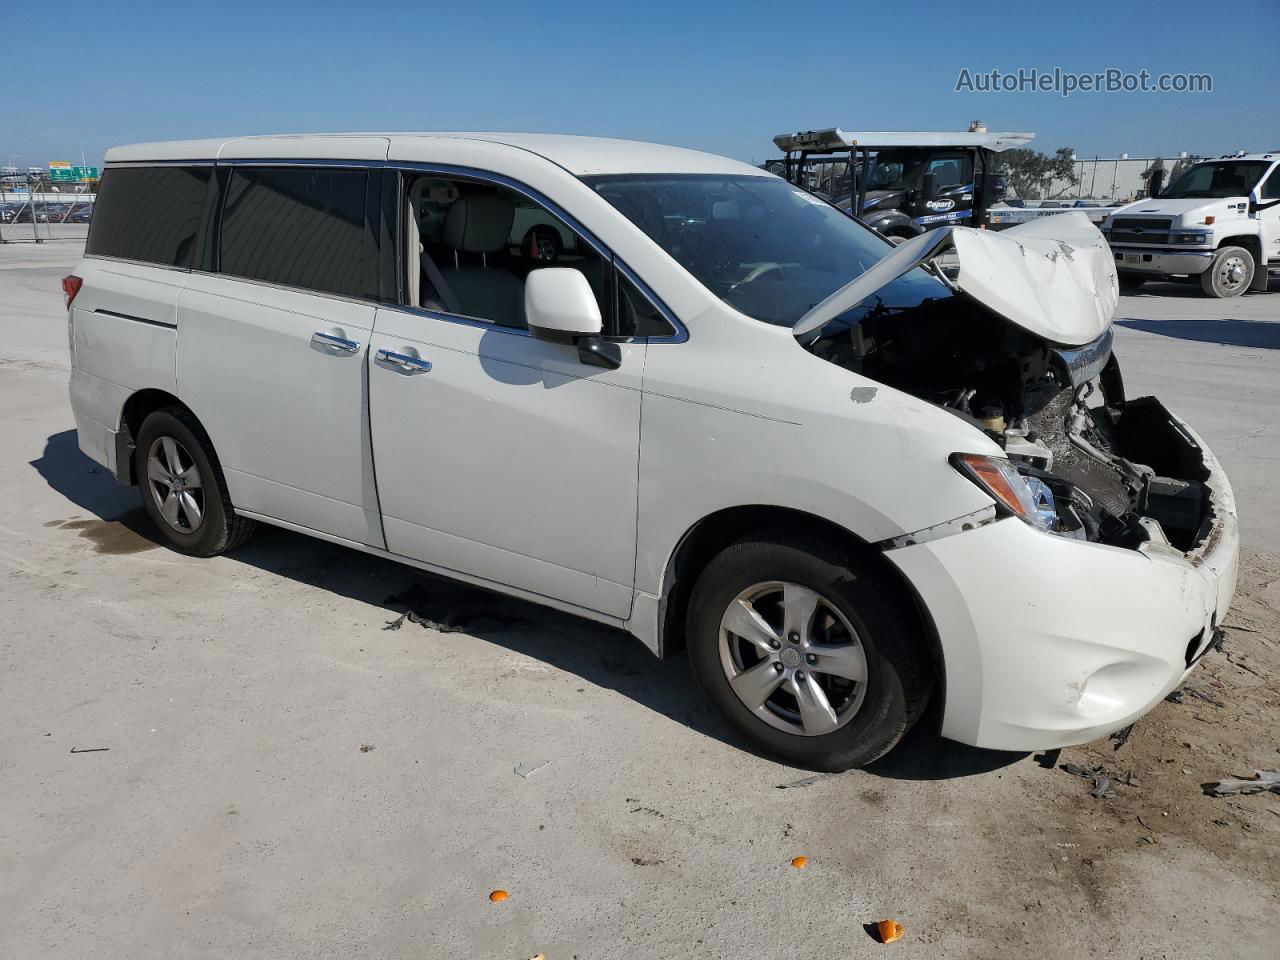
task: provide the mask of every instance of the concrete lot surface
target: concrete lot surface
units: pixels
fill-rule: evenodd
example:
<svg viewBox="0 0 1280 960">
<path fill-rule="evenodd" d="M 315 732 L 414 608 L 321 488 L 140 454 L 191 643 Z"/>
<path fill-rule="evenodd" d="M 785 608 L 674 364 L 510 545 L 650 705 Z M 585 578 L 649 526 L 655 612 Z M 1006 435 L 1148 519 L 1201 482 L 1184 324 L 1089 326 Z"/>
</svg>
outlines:
<svg viewBox="0 0 1280 960">
<path fill-rule="evenodd" d="M 270 528 L 229 557 L 195 561 L 157 546 L 138 499 L 78 453 L 67 397 L 66 330 L 58 283 L 79 254 L 71 244 L 0 246 L 0 880 L 0 958 L 365 958 L 574 958 L 988 957 L 1274 958 L 1280 938 L 1280 796 L 1209 799 L 1198 784 L 1280 765 L 1280 531 L 1274 481 L 1280 462 L 1280 293 L 1212 302 L 1190 286 L 1160 285 L 1121 301 L 1117 342 L 1132 396 L 1154 391 L 1186 416 L 1220 455 L 1236 486 L 1248 550 L 1229 643 L 1195 675 L 1207 697 L 1162 704 L 1118 750 L 1106 743 L 1063 752 L 1062 759 L 1132 772 L 1138 783 L 1093 800 L 1087 782 L 1032 757 L 949 746 L 922 729 L 872 770 L 818 778 L 745 751 L 702 703 L 682 659 L 660 664 L 630 638 L 548 611 L 418 576 L 412 569 Z M 892 916 L 907 928 L 903 942 L 877 945 L 864 925 Z M 383 627 L 407 609 L 459 628 Z"/>
</svg>

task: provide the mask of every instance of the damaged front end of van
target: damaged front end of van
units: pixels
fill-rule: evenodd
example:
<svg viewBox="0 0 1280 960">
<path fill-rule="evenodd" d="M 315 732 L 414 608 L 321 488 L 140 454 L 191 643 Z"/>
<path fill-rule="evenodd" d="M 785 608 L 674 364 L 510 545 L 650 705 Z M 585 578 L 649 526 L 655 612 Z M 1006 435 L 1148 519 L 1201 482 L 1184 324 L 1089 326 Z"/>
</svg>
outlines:
<svg viewBox="0 0 1280 960">
<path fill-rule="evenodd" d="M 1235 587 L 1239 540 L 1234 497 L 1221 465 L 1195 432 L 1155 397 L 1127 398 L 1110 328 L 1119 290 L 1112 256 L 1101 234 L 1082 215 L 1066 214 L 998 233 L 954 226 L 911 239 L 805 315 L 792 329 L 799 342 L 817 356 L 945 409 L 1000 445 L 1003 457 L 958 453 L 951 460 L 957 473 L 989 494 L 991 507 L 949 523 L 900 536 L 882 545 L 932 616 L 944 658 L 947 687 L 942 734 L 964 742 L 1001 749 L 1035 749 L 1084 742 L 1130 724 L 1168 693 L 1216 641 Z M 944 255 L 955 259 L 950 277 L 939 266 Z"/>
</svg>

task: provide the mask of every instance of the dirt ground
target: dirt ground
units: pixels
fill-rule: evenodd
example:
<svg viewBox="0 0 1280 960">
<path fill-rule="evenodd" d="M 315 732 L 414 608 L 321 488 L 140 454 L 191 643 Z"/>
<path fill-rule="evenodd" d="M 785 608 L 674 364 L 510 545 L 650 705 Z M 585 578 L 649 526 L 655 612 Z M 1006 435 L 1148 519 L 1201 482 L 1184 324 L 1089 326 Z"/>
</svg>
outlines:
<svg viewBox="0 0 1280 960">
<path fill-rule="evenodd" d="M 1260 891 L 1270 890 L 1271 908 L 1280 914 L 1280 796 L 1271 793 L 1213 798 L 1205 793 L 1210 784 L 1230 777 L 1251 778 L 1256 770 L 1280 769 L 1280 557 L 1251 549 L 1243 555 L 1237 595 L 1225 624 L 1226 638 L 1221 650 L 1206 654 L 1176 702 L 1165 702 L 1137 723 L 1123 745 L 1108 739 L 1062 751 L 1057 763 L 1063 780 L 1045 781 L 1046 789 L 1067 794 L 1067 801 L 1053 806 L 1065 823 L 1075 823 L 1080 840 L 1060 846 L 1059 869 L 1073 871 L 1084 890 L 1096 893 L 1100 909 L 1108 901 L 1103 891 L 1116 880 L 1113 868 L 1145 846 L 1191 845 L 1214 859 L 1225 872 L 1254 881 Z M 1133 777 L 1133 784 L 1115 783 L 1107 799 L 1091 797 L 1092 783 L 1060 770 L 1064 762 Z M 1223 932 L 1223 957 L 1236 955 L 1227 943 L 1249 939 L 1247 931 Z M 1038 755 L 1040 763 L 1053 758 Z"/>
</svg>

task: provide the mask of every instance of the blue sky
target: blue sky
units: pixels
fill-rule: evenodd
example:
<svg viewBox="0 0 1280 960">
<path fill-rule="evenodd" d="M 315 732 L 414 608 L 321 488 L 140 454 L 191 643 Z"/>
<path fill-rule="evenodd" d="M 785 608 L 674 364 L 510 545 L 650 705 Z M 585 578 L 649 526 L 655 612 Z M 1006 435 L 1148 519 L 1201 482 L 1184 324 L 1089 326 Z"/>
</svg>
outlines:
<svg viewBox="0 0 1280 960">
<path fill-rule="evenodd" d="M 112 144 L 149 140 L 281 132 L 408 129 L 530 130 L 627 137 L 684 145 L 757 161 L 776 155 L 770 140 L 777 132 L 838 125 L 847 129 L 964 129 L 971 119 L 984 119 L 992 130 L 1036 130 L 1039 149 L 1070 146 L 1083 156 L 1280 148 L 1280 109 L 1275 76 L 1280 48 L 1280 0 L 1239 0 L 1229 5 L 1171 0 L 1158 3 L 900 3 L 863 6 L 850 2 L 699 3 L 453 2 L 174 3 L 66 1 L 6 17 L 3 30 L 8 94 L 0 120 L 0 161 L 40 166 L 52 160 L 96 162 Z M 1210 73 L 1212 94 L 956 93 L 959 72 L 1014 71 L 1021 67 L 1082 73 L 1104 70 Z"/>
</svg>

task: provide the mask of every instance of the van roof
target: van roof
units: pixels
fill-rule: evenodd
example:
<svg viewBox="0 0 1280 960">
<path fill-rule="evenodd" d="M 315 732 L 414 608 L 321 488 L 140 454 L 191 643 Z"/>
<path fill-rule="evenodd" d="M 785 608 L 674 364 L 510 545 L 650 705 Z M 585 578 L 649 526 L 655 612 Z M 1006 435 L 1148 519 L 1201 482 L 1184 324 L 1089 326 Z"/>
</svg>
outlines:
<svg viewBox="0 0 1280 960">
<path fill-rule="evenodd" d="M 387 159 L 408 159 L 400 152 L 413 145 L 413 156 L 420 156 L 421 145 L 434 139 L 479 140 L 538 155 L 576 175 L 643 173 L 693 173 L 771 176 L 766 172 L 748 164 L 705 152 L 639 141 L 551 134 L 470 132 L 299 134 L 144 143 L 111 148 L 106 155 L 106 163 L 189 160 L 216 160 L 226 155 L 228 146 L 235 145 L 231 153 L 238 158 L 253 157 L 253 150 L 261 146 L 262 156 L 275 158 L 352 159 L 341 154 L 343 140 L 382 138 L 388 141 Z"/>
</svg>

